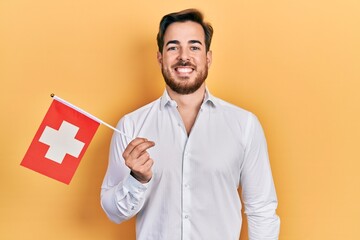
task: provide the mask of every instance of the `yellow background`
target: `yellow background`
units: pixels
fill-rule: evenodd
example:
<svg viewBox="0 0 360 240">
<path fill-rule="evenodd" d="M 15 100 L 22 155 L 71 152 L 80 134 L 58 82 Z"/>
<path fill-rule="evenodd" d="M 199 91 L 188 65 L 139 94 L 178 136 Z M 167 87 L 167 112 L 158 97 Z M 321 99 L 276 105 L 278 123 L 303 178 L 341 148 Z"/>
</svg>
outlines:
<svg viewBox="0 0 360 240">
<path fill-rule="evenodd" d="M 118 225 L 110 222 L 100 208 L 99 201 L 100 186 L 107 167 L 108 147 L 112 131 L 104 126 L 100 127 L 69 186 L 48 178 L 19 165 L 51 102 L 50 93 L 54 93 L 113 125 L 126 113 L 162 95 L 164 84 L 156 60 L 156 35 L 160 18 L 167 13 L 191 7 L 200 8 L 214 27 L 213 61 L 208 80 L 208 87 L 214 95 L 254 112 L 260 119 L 267 135 L 273 173 L 279 200 L 278 213 L 282 220 L 280 239 L 305 240 L 360 239 L 360 93 L 360 2 L 356 0 L 340 0 L 208 1 L 204 0 L 174 1 L 65 0 L 61 1 L 35 0 L 0 0 L 0 109 L 1 113 L 0 154 L 0 239 L 110 239 L 135 240 L 134 220 Z"/>
</svg>

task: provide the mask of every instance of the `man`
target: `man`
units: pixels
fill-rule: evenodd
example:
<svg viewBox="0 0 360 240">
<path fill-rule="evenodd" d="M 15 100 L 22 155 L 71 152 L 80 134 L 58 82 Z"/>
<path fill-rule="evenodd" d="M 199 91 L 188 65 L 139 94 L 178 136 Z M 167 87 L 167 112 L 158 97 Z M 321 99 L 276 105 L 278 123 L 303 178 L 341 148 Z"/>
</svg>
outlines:
<svg viewBox="0 0 360 240">
<path fill-rule="evenodd" d="M 161 98 L 123 117 L 117 127 L 129 136 L 140 136 L 131 141 L 125 137 L 115 133 L 111 142 L 109 165 L 101 190 L 101 204 L 108 217 L 113 221 L 119 223 L 137 215 L 136 231 L 138 240 L 238 240 L 242 223 L 241 210 L 241 202 L 237 191 L 240 185 L 248 221 L 249 239 L 278 239 L 280 221 L 276 214 L 277 200 L 268 157 L 266 143 L 262 129 L 256 117 L 251 113 L 212 96 L 206 87 L 205 82 L 212 59 L 210 47 L 213 30 L 210 24 L 204 22 L 202 14 L 198 10 L 190 9 L 164 16 L 160 23 L 160 28 L 157 38 L 159 50 L 157 57 L 166 84 L 166 88 Z"/>
</svg>

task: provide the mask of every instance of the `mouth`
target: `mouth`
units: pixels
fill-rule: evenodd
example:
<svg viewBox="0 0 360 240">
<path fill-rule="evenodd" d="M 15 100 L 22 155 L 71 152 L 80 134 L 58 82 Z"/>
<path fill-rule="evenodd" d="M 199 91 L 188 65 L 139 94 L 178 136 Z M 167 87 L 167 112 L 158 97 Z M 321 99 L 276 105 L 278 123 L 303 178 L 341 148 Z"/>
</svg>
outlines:
<svg viewBox="0 0 360 240">
<path fill-rule="evenodd" d="M 180 75 L 186 75 L 191 74 L 194 70 L 194 68 L 190 66 L 179 66 L 174 68 L 176 73 Z"/>
</svg>

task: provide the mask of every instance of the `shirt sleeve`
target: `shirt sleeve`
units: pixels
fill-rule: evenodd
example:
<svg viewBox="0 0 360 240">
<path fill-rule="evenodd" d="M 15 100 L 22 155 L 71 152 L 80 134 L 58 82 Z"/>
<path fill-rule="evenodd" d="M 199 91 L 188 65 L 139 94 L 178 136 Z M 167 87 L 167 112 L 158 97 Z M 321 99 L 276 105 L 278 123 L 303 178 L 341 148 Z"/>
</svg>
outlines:
<svg viewBox="0 0 360 240">
<path fill-rule="evenodd" d="M 125 164 L 122 154 L 129 142 L 130 141 L 120 134 L 115 131 L 111 141 L 110 148 L 108 168 L 103 181 L 101 189 L 101 205 L 104 211 L 112 222 L 120 223 L 133 217 L 140 211 L 144 203 L 144 197 L 149 183 L 145 184 L 138 182 L 135 178 L 130 175 L 130 169 Z M 124 132 L 126 132 L 125 127 L 125 120 L 121 119 L 117 127 Z"/>
<path fill-rule="evenodd" d="M 280 218 L 276 215 L 276 210 L 278 203 L 271 171 L 268 155 L 267 145 L 263 130 L 257 118 L 251 114 L 247 125 L 245 158 L 244 159 L 240 178 L 240 182 L 242 189 L 242 196 L 248 221 L 248 230 L 249 240 L 275 240 L 279 238 L 280 222 Z"/>
</svg>

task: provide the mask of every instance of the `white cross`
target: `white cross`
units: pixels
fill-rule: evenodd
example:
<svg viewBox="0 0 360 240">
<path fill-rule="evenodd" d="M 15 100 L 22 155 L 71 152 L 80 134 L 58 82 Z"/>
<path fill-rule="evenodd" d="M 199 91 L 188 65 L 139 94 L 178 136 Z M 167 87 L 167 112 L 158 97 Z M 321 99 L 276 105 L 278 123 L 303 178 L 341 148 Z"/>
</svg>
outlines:
<svg viewBox="0 0 360 240">
<path fill-rule="evenodd" d="M 61 164 L 64 159 L 65 155 L 68 154 L 74 157 L 78 157 L 82 150 L 85 144 L 79 140 L 75 139 L 75 137 L 79 129 L 80 128 L 66 121 L 63 121 L 59 129 L 59 130 L 54 129 L 50 127 L 46 126 L 39 140 L 41 142 L 45 144 L 50 146 L 45 156 L 47 158 L 60 164 Z"/>
</svg>

